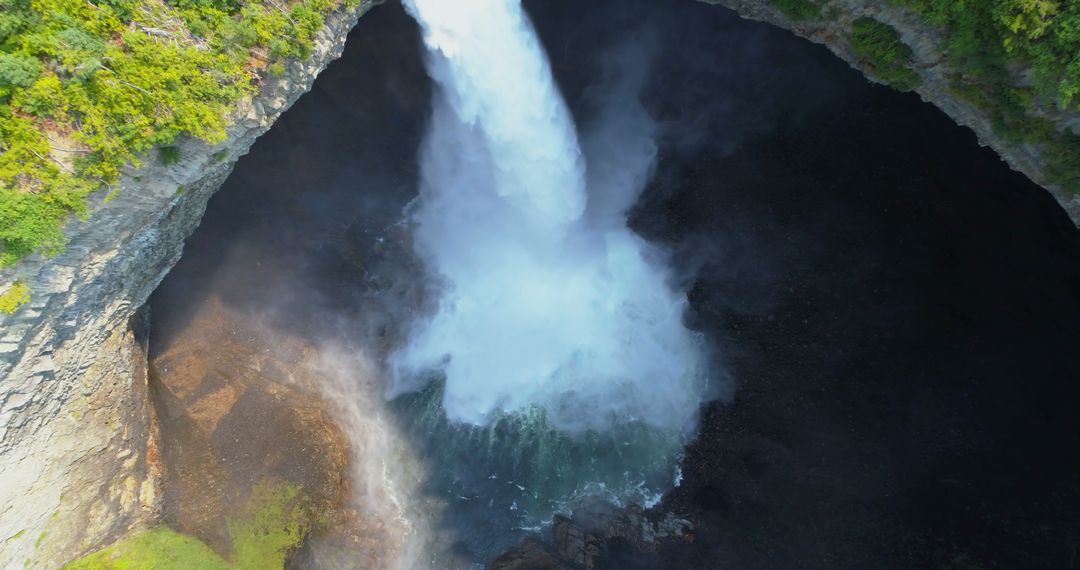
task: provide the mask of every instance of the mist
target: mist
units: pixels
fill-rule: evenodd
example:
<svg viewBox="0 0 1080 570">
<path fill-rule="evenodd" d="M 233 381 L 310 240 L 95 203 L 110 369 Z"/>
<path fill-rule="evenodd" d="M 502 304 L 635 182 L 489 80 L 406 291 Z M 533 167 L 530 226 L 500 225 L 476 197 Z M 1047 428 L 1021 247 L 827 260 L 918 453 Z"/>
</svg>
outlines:
<svg viewBox="0 0 1080 570">
<path fill-rule="evenodd" d="M 391 355 L 390 397 L 422 389 L 441 374 L 445 379 L 442 405 L 449 420 L 482 426 L 501 416 L 541 414 L 550 426 L 565 432 L 601 431 L 621 423 L 637 423 L 667 431 L 691 430 L 705 387 L 703 340 L 682 324 L 686 295 L 669 286 L 668 256 L 626 228 L 626 213 L 648 182 L 656 155 L 656 125 L 637 99 L 646 75 L 649 42 L 629 44 L 611 54 L 606 77 L 589 96 L 601 111 L 578 132 L 553 78 L 547 58 L 524 11 L 516 1 L 476 0 L 451 6 L 430 0 L 415 0 L 405 5 L 422 26 L 429 74 L 437 84 L 429 130 L 420 153 L 421 191 L 411 216 L 415 252 L 432 275 L 432 312 L 411 324 L 406 344 Z"/>
</svg>

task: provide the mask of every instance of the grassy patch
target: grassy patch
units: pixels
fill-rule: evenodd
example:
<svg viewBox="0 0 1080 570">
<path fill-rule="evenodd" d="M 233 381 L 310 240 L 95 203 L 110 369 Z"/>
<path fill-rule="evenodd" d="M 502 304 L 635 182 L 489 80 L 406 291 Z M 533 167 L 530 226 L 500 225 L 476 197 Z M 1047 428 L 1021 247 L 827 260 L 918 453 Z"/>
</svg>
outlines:
<svg viewBox="0 0 1080 570">
<path fill-rule="evenodd" d="M 61 570 L 227 570 L 229 567 L 225 560 L 198 539 L 162 527 L 140 533 L 64 566 Z"/>
<path fill-rule="evenodd" d="M 872 73 L 876 78 L 901 91 L 909 91 L 918 86 L 921 80 L 917 73 L 911 69 L 913 51 L 901 39 L 897 31 L 888 25 L 868 17 L 861 17 L 854 21 L 850 40 L 852 48 L 857 57 L 865 61 L 871 68 Z"/>
<path fill-rule="evenodd" d="M 821 17 L 821 6 L 809 0 L 769 0 L 771 4 L 778 9 L 793 21 L 802 21 Z"/>
<path fill-rule="evenodd" d="M 16 282 L 0 295 L 0 312 L 7 314 L 12 314 L 20 306 L 30 301 L 29 288 L 25 283 L 20 282 Z"/>
<path fill-rule="evenodd" d="M 314 511 L 300 486 L 286 483 L 264 482 L 254 488 L 247 508 L 240 517 L 226 521 L 232 543 L 228 559 L 222 557 L 196 538 L 162 527 L 139 533 L 64 566 L 61 570 L 279 570 L 283 568 L 289 552 L 299 546 L 307 534 L 316 526 L 325 522 L 322 515 Z"/>
</svg>

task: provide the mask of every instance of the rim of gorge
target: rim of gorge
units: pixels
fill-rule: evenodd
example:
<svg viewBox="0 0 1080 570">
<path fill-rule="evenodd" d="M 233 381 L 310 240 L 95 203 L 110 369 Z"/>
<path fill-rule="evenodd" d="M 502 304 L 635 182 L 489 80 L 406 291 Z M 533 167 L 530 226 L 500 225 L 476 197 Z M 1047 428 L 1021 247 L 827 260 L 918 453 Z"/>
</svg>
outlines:
<svg viewBox="0 0 1080 570">
<path fill-rule="evenodd" d="M 883 71 L 851 42 L 857 20 L 868 17 L 891 27 L 912 52 L 910 67 L 921 79 L 914 90 L 1051 193 L 1060 205 L 974 148 L 971 136 L 912 98 L 865 86 L 844 119 L 827 113 L 844 97 L 807 84 L 803 101 L 760 118 L 736 97 L 725 117 L 741 122 L 740 132 L 710 144 L 682 139 L 661 151 L 654 182 L 630 217 L 633 230 L 671 250 L 691 300 L 686 322 L 713 339 L 738 385 L 733 402 L 703 407 L 701 434 L 687 449 L 677 487 L 650 509 L 586 504 L 498 558 L 500 568 L 813 567 L 1072 567 L 1080 533 L 1068 511 L 1077 500 L 1054 476 L 1019 470 L 1017 463 L 1039 460 L 1049 474 L 1075 466 L 1076 422 L 1061 415 L 1076 391 L 1047 383 L 1077 369 L 1062 357 L 1078 337 L 1066 318 L 1075 305 L 1075 272 L 1047 268 L 1075 260 L 1080 199 L 1047 179 L 1044 148 L 997 134 L 994 117 L 951 91 L 954 74 L 941 31 L 896 3 L 833 0 L 819 17 L 795 18 L 782 1 L 709 0 L 819 43 L 873 79 Z M 6 290 L 24 283 L 30 299 L 0 314 L 0 489 L 0 567 L 54 568 L 160 524 L 197 538 L 223 559 L 250 548 L 273 551 L 293 567 L 385 567 L 392 558 L 410 568 L 435 544 L 443 568 L 472 563 L 440 514 L 449 500 L 418 483 L 437 452 L 419 445 L 395 411 L 384 409 L 371 347 L 338 341 L 341 328 L 358 327 L 388 345 L 397 341 L 390 305 L 420 293 L 393 287 L 421 270 L 378 260 L 411 258 L 409 236 L 387 223 L 412 197 L 416 154 L 430 97 L 415 37 L 375 29 L 400 7 L 380 7 L 345 41 L 359 19 L 376 1 L 331 11 L 306 58 L 288 61 L 279 75 L 264 75 L 257 94 L 239 104 L 225 141 L 178 140 L 179 161 L 169 164 L 151 155 L 123 172 L 114 198 L 94 194 L 88 220 L 68 223 L 66 251 L 51 257 L 33 255 L 0 270 Z M 714 81 L 747 81 L 740 94 L 780 108 L 769 91 L 799 93 L 781 73 L 806 64 L 806 73 L 838 78 L 838 91 L 857 84 L 855 74 L 801 42 L 800 54 L 784 53 L 783 33 L 713 9 L 681 38 L 715 59 L 712 65 L 661 58 L 663 85 L 642 93 L 647 107 L 678 127 L 670 107 L 708 101 L 716 84 L 694 85 L 685 76 L 729 63 L 735 70 Z M 601 42 L 594 19 L 557 2 L 526 2 L 576 119 L 589 84 L 569 62 Z M 895 130 L 897 143 L 874 148 L 900 154 L 921 143 L 932 153 L 966 144 L 953 169 L 936 157 L 907 179 L 882 163 L 871 176 L 840 177 L 838 160 L 863 160 L 853 147 L 821 138 L 819 154 L 806 142 L 814 128 L 864 139 L 835 125 L 843 120 Z M 919 337 L 950 345 L 955 361 L 943 349 L 901 367 L 916 388 L 950 375 L 958 379 L 934 390 L 898 389 L 895 398 L 869 378 L 891 364 L 871 362 L 852 372 L 851 359 L 920 350 Z M 752 152 L 772 171 L 765 179 L 794 193 L 800 176 L 824 176 L 821 201 L 838 197 L 843 186 L 882 184 L 881 200 L 849 201 L 833 212 L 754 182 Z M 911 205 L 897 189 L 970 167 L 972 191 L 943 193 L 940 204 Z M 384 146 L 400 161 L 378 168 L 326 171 L 320 152 L 360 153 Z M 319 190 L 378 174 L 399 188 L 352 204 Z M 334 318 L 307 298 L 334 299 L 352 278 L 391 297 L 356 294 Z M 1028 452 L 996 445 L 1016 426 L 1041 434 L 1064 430 L 1057 442 L 1033 442 Z M 989 282 L 1016 271 L 1053 283 L 1051 292 L 1023 281 L 982 289 L 959 274 Z M 335 235 L 319 254 L 339 264 L 329 268 L 295 252 L 297 242 Z M 1057 331 L 1059 341 L 1005 348 L 1020 338 L 1008 326 Z M 900 108 L 943 139 L 932 143 L 884 116 Z M 864 327 L 834 298 L 844 295 L 858 308 L 881 310 L 882 328 Z M 1010 395 L 1015 386 L 982 387 L 978 375 L 1029 378 L 1034 392 Z M 798 361 L 826 369 L 797 391 L 786 385 Z M 884 279 L 934 284 L 922 299 L 894 294 Z M 610 17 L 613 36 L 649 10 L 634 2 Z M 373 110 L 375 98 L 342 99 L 349 92 L 392 91 L 400 107 Z M 250 202 L 258 184 L 294 183 L 295 193 L 268 194 L 266 205 Z M 1037 112 L 1063 129 L 1080 130 L 1080 115 L 1052 110 Z M 921 466 L 921 480 L 895 477 L 897 456 Z M 992 222 L 1017 236 L 974 245 Z M 265 251 L 236 248 L 217 239 L 249 240 L 269 236 Z M 943 312 L 906 326 L 889 321 L 899 312 L 933 312 Z M 232 264 L 251 273 L 241 282 L 205 270 Z M 346 120 L 304 123 L 319 107 L 336 109 Z M 914 435 L 900 442 L 883 436 L 901 417 Z M 774 64 L 775 84 L 737 70 Z M 213 211 L 220 206 L 261 221 L 247 227 Z M 831 336 L 867 339 L 832 355 Z M 278 273 L 334 275 L 280 285 Z M 719 184 L 761 193 L 757 202 L 714 188 Z M 1001 469 L 1010 488 L 970 472 Z M 291 150 L 287 140 L 314 141 L 325 134 L 325 146 Z M 943 249 L 920 258 L 894 250 L 904 246 Z M 986 503 L 990 490 L 1032 503 Z M 837 268 L 821 249 L 849 255 L 850 267 Z M 718 232 L 727 245 L 711 243 L 686 227 Z M 400 473 L 387 474 L 375 456 L 393 456 Z M 365 67 L 355 58 L 390 58 L 393 66 Z M 840 493 L 840 473 L 867 472 Z M 718 194 L 745 217 L 726 214 L 713 202 Z M 783 497 L 791 512 L 749 496 Z M 238 536 L 275 534 L 269 542 L 243 543 Z M 778 355 L 770 365 L 749 364 L 771 349 Z M 1056 490 L 1048 505 L 1034 489 L 1041 484 Z M 1047 248 L 1046 259 L 1022 262 L 1035 248 Z M 807 441 L 823 446 L 817 461 L 807 456 Z M 710 31 L 738 38 L 726 43 L 706 40 Z M 996 185 L 1009 189 L 983 196 L 974 187 Z M 524 535 L 514 535 L 486 556 L 488 560 Z M 783 130 L 766 124 L 777 116 L 791 117 Z M 732 226 L 715 230 L 704 217 L 711 215 Z M 345 49 L 348 61 L 320 75 Z M 981 325 L 994 343 L 968 336 Z M 981 356 L 986 347 L 1001 347 L 1004 357 Z M 1025 369 L 1019 355 L 1047 360 Z M 844 393 L 830 404 L 813 392 Z M 855 459 L 836 456 L 842 448 L 861 450 Z M 1058 305 L 1062 320 L 1038 317 Z M 315 228 L 326 220 L 347 221 L 339 228 Z M 884 299 L 871 304 L 859 282 Z M 763 133 L 776 133 L 777 147 L 762 143 Z M 419 549 L 401 536 L 425 535 Z M 680 92 L 665 108 L 665 88 Z M 684 155 L 710 159 L 687 167 Z M 284 112 L 315 84 L 291 115 Z M 205 220 L 209 198 L 224 185 Z M 872 250 L 896 260 L 866 259 Z M 932 521 L 930 503 L 945 505 Z M 247 162 L 240 160 L 267 130 Z M 996 430 L 987 414 L 1005 418 Z M 863 521 L 860 532 L 839 527 Z M 699 14 L 679 4 L 671 12 Z"/>
</svg>

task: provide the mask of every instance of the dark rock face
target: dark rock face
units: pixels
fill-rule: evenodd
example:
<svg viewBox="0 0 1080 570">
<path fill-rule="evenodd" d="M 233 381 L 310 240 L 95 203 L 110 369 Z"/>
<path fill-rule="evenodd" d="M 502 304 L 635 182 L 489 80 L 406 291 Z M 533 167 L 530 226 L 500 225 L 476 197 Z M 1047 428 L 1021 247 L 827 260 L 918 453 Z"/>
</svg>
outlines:
<svg viewBox="0 0 1080 570">
<path fill-rule="evenodd" d="M 576 566 L 571 559 L 562 557 L 548 545 L 538 540 L 529 538 L 519 546 L 503 554 L 493 561 L 490 567 L 495 570 L 575 570 L 581 566 Z"/>
<path fill-rule="evenodd" d="M 591 570 L 610 566 L 614 561 L 611 557 L 637 559 L 654 556 L 662 549 L 694 541 L 693 522 L 670 513 L 648 512 L 635 504 L 625 508 L 617 508 L 600 500 L 576 510 L 571 517 L 555 516 L 552 522 L 552 541 L 551 545 L 532 539 L 526 540 L 521 546 L 499 557 L 490 566 L 498 570 L 525 570 L 535 568 L 583 568 Z"/>
</svg>

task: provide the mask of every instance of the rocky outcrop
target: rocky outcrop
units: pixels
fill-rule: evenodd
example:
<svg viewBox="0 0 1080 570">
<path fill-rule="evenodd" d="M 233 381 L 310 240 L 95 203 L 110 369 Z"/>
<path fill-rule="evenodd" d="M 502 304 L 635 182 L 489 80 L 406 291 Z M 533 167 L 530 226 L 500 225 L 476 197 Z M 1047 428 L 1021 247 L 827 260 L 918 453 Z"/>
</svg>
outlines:
<svg viewBox="0 0 1080 570">
<path fill-rule="evenodd" d="M 610 567 L 610 557 L 614 554 L 640 559 L 655 553 L 662 544 L 676 542 L 692 542 L 694 538 L 694 523 L 690 520 L 673 514 L 647 511 L 635 504 L 624 508 L 617 508 L 600 499 L 576 509 L 570 517 L 556 515 L 552 521 L 551 532 L 547 542 L 531 538 L 495 559 L 491 565 L 492 570 L 575 569 L 590 570 L 601 567 Z"/>
<path fill-rule="evenodd" d="M 126 171 L 112 200 L 100 197 L 89 219 L 65 228 L 70 240 L 65 252 L 48 260 L 35 256 L 0 272 L 0 289 L 21 281 L 29 286 L 32 300 L 9 315 L 0 315 L 0 482 L 0 567 L 53 568 L 159 516 L 158 469 L 146 385 L 146 353 L 136 313 L 181 254 L 184 240 L 198 225 L 208 200 L 229 174 L 235 162 L 312 83 L 318 73 L 342 52 L 347 33 L 376 0 L 362 0 L 356 7 L 339 9 L 328 16 L 308 60 L 290 62 L 281 76 L 267 79 L 256 96 L 241 103 L 226 140 L 216 146 L 194 140 L 179 141 L 181 161 L 166 167 L 147 157 L 143 166 Z"/>
<path fill-rule="evenodd" d="M 924 100 L 937 106 L 957 123 L 973 130 L 982 144 L 991 147 L 1009 165 L 1049 191 L 1068 213 L 1074 222 L 1080 226 L 1080 197 L 1050 182 L 1047 177 L 1047 159 L 1040 147 L 1010 141 L 995 133 L 988 113 L 956 96 L 951 89 L 951 77 L 958 71 L 951 67 L 945 48 L 942 31 L 928 24 L 917 14 L 888 2 L 877 0 L 832 0 L 824 10 L 822 18 L 795 22 L 768 0 L 701 0 L 708 3 L 726 6 L 746 18 L 770 23 L 789 30 L 798 35 L 826 46 L 838 56 L 873 79 L 871 65 L 854 54 L 849 41 L 853 21 L 861 17 L 870 17 L 893 27 L 913 52 L 913 67 L 922 80 L 915 90 Z M 1068 129 L 1080 135 L 1080 113 L 1036 108 L 1031 112 L 1051 121 L 1061 130 Z"/>
</svg>

